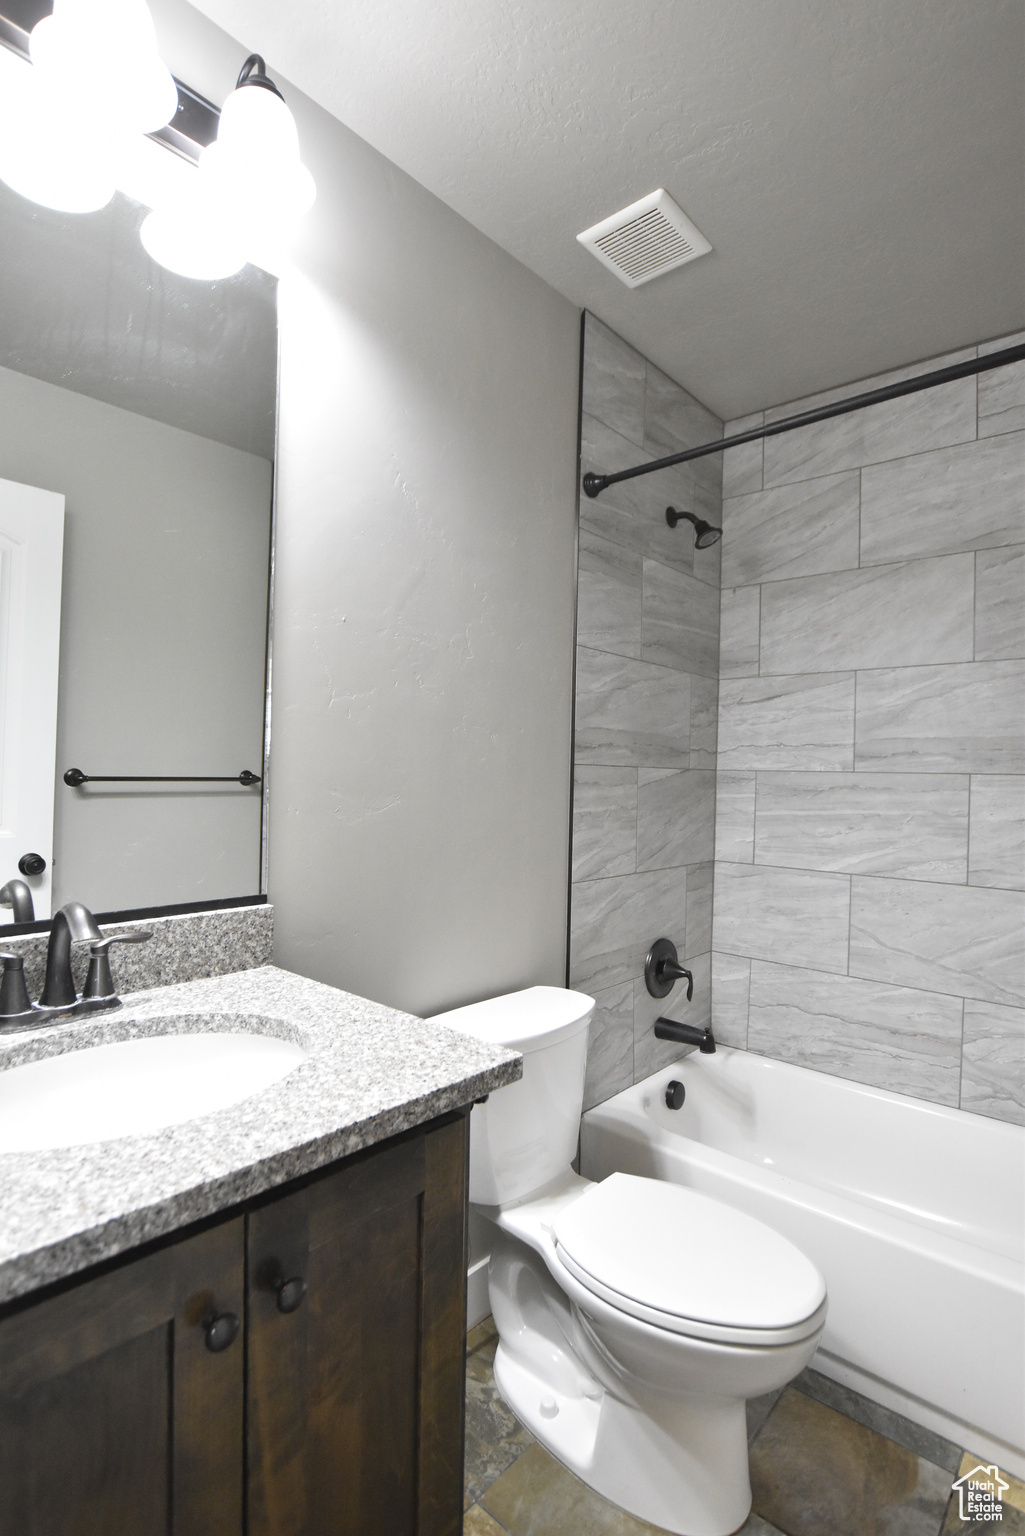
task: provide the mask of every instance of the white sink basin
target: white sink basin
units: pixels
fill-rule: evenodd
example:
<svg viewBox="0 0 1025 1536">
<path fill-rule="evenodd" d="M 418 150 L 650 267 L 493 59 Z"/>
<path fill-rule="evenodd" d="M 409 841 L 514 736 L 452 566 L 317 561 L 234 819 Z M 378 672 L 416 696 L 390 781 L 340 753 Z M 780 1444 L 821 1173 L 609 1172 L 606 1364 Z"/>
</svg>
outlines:
<svg viewBox="0 0 1025 1536">
<path fill-rule="evenodd" d="M 231 1106 L 267 1089 L 305 1061 L 306 1053 L 299 1045 L 268 1034 L 203 1032 L 159 1035 L 79 1049 L 0 1071 L 0 1153 L 39 1151 L 152 1133 Z"/>
</svg>

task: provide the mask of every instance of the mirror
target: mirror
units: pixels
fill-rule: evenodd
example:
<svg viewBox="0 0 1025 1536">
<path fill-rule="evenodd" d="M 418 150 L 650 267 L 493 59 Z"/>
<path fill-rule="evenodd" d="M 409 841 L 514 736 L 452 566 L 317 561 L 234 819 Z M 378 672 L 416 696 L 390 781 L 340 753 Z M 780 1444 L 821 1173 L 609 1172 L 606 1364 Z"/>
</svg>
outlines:
<svg viewBox="0 0 1025 1536">
<path fill-rule="evenodd" d="M 37 920 L 72 898 L 100 912 L 223 900 L 260 893 L 267 626 L 277 365 L 276 279 L 253 267 L 216 284 L 181 279 L 151 262 L 137 236 L 145 209 L 120 194 L 101 213 L 62 215 L 30 203 L 0 183 L 0 887 L 15 877 L 30 886 Z M 68 785 L 63 776 L 75 768 L 93 781 Z M 16 908 L 0 905 L 0 923 L 17 919 Z"/>
</svg>

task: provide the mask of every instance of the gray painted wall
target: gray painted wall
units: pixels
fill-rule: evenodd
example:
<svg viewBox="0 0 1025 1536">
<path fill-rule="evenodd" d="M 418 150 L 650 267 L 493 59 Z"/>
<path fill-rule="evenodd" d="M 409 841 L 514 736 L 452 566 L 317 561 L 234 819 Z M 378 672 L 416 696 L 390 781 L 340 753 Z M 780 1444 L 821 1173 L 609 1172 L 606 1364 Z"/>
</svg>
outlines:
<svg viewBox="0 0 1025 1536">
<path fill-rule="evenodd" d="M 570 984 L 595 996 L 597 1006 L 590 1037 L 585 1100 L 588 1108 L 679 1056 L 679 1046 L 656 1040 L 651 1028 L 658 1013 L 702 1025 L 709 1022 L 719 607 L 719 545 L 696 551 L 692 526 L 667 527 L 667 503 L 720 524 L 721 461 L 713 456 L 648 477 L 622 483 L 581 504 Z M 582 392 L 582 455 L 584 469 L 616 470 L 719 437 L 723 423 L 589 313 L 585 320 Z M 665 1000 L 652 1000 L 643 983 L 643 960 L 653 940 L 664 935 L 672 939 L 696 981 L 691 1005 L 680 986 Z"/>
<path fill-rule="evenodd" d="M 977 1113 L 1025 1123 L 1025 455 L 1025 366 L 1021 364 L 735 450 L 725 456 L 719 760 L 715 879 L 713 1016 L 717 1037 L 737 1046 Z M 819 396 L 770 410 L 773 419 L 831 398 Z M 904 373 L 976 355 L 974 347 Z M 727 423 L 727 433 L 758 423 L 760 416 Z M 1024 339 L 1018 336 L 978 347 L 981 352 Z"/>
<path fill-rule="evenodd" d="M 318 191 L 295 272 L 279 285 L 280 374 L 270 831 L 270 894 L 277 908 L 275 960 L 286 967 L 422 1015 L 510 988 L 565 981 L 579 314 L 571 305 L 319 108 L 286 89 Z"/>
<path fill-rule="evenodd" d="M 62 493 L 66 499 L 55 801 L 54 905 L 77 898 L 98 912 L 250 894 L 259 890 L 260 793 L 231 786 L 65 786 L 59 776 L 71 765 L 90 773 L 150 774 L 261 771 L 266 611 L 272 466 L 267 460 L 6 368 L 0 368 L 0 477 Z"/>
</svg>

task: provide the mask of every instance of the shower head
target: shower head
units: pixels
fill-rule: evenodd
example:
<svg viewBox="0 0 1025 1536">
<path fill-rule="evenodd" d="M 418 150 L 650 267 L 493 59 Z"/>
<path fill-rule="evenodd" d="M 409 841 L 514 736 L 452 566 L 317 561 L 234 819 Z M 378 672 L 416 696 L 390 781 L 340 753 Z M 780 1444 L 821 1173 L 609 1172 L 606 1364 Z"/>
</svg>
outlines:
<svg viewBox="0 0 1025 1536">
<path fill-rule="evenodd" d="M 722 530 L 697 517 L 692 513 L 684 511 L 678 511 L 671 506 L 666 508 L 666 520 L 669 527 L 675 528 L 681 519 L 686 519 L 694 525 L 695 533 L 695 548 L 703 549 L 714 545 L 722 536 Z"/>
</svg>

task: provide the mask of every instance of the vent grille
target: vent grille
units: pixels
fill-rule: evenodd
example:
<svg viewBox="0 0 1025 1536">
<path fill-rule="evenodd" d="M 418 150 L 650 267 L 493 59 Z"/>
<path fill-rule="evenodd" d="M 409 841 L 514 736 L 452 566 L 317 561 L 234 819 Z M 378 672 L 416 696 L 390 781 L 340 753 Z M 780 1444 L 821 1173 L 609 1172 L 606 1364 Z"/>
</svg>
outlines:
<svg viewBox="0 0 1025 1536">
<path fill-rule="evenodd" d="M 709 252 L 713 248 L 663 188 L 578 235 L 577 239 L 594 254 L 629 287 L 635 287 Z"/>
</svg>

